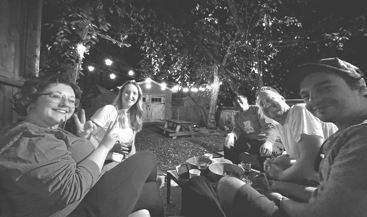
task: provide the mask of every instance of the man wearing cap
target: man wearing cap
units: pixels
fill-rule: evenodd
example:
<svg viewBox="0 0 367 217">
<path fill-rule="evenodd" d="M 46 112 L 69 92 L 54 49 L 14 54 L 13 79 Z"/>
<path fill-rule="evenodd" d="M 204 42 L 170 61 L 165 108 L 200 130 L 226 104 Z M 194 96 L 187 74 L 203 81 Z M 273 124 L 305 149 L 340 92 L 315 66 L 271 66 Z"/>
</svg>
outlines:
<svg viewBox="0 0 367 217">
<path fill-rule="evenodd" d="M 320 164 L 319 173 L 320 183 L 317 188 L 306 187 L 294 184 L 270 181 L 271 190 L 281 193 L 269 193 L 269 200 L 254 189 L 233 177 L 225 177 L 220 180 L 217 188 L 219 200 L 228 217 L 233 216 L 242 216 L 247 213 L 253 216 L 328 217 L 359 217 L 366 216 L 367 212 L 367 109 L 367 87 L 361 71 L 355 66 L 337 58 L 327 58 L 315 63 L 303 64 L 295 73 L 297 79 L 292 82 L 299 84 L 299 91 L 306 104 L 308 110 L 322 121 L 334 123 L 339 129 L 336 133 L 327 138 L 322 147 L 324 157 Z"/>
<path fill-rule="evenodd" d="M 284 97 L 277 91 L 270 87 L 262 87 L 256 94 L 258 104 L 266 116 L 276 121 L 280 124 L 280 133 L 284 147 L 287 153 L 288 157 L 282 156 L 277 158 L 273 161 L 268 161 L 264 163 L 269 167 L 268 174 L 275 180 L 295 182 L 315 186 L 318 184 L 318 175 L 314 168 L 314 163 L 320 148 L 325 139 L 337 131 L 337 127 L 331 123 L 325 123 L 321 121 L 307 110 L 304 104 L 297 104 L 290 107 L 285 101 Z"/>
</svg>

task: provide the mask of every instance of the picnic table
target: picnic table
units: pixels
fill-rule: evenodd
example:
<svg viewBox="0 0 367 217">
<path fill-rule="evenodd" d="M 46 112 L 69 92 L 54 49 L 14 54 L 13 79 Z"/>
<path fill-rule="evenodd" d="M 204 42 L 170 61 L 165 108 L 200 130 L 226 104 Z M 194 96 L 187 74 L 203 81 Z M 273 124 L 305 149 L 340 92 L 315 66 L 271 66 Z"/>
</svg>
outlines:
<svg viewBox="0 0 367 217">
<path fill-rule="evenodd" d="M 162 128 L 162 126 L 159 126 L 159 127 L 165 135 L 166 135 L 173 138 L 171 139 L 175 139 L 179 136 L 191 136 L 195 135 L 195 133 L 192 128 L 192 127 L 194 124 L 194 123 L 187 121 L 180 120 L 174 119 L 167 119 L 166 121 L 165 119 L 165 124 Z"/>
</svg>

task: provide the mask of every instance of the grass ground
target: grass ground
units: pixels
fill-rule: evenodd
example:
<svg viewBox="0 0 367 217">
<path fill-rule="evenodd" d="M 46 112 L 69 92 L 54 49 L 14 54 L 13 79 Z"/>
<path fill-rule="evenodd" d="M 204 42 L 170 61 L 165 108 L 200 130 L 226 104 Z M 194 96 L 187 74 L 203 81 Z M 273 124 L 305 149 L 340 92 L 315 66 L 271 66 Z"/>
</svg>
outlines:
<svg viewBox="0 0 367 217">
<path fill-rule="evenodd" d="M 200 156 L 207 152 L 214 153 L 222 150 L 223 143 L 225 135 L 225 131 L 209 130 L 200 127 L 200 131 L 193 137 L 186 136 L 175 139 L 169 138 L 161 133 L 161 130 L 156 126 L 163 126 L 163 123 L 145 123 L 142 131 L 137 134 L 135 143 L 137 151 L 148 150 L 153 152 L 156 156 L 158 167 L 165 172 L 167 169 L 171 169 L 184 162 L 191 157 L 196 156 Z"/>
<path fill-rule="evenodd" d="M 156 126 L 163 126 L 163 123 L 147 123 L 143 125 L 143 130 L 137 134 L 135 143 L 136 145 L 137 151 L 148 150 L 155 153 L 158 167 L 164 172 L 184 162 L 191 157 L 196 156 L 200 156 L 206 153 L 215 153 L 221 151 L 224 139 L 226 134 L 224 131 L 208 130 L 204 128 L 200 128 L 200 131 L 193 137 L 179 137 L 176 139 L 169 138 L 162 134 L 160 129 Z M 171 205 L 167 205 L 166 198 L 166 187 L 161 188 L 161 192 L 165 208 L 165 216 L 179 216 L 181 209 L 181 188 L 177 186 L 171 188 Z"/>
</svg>

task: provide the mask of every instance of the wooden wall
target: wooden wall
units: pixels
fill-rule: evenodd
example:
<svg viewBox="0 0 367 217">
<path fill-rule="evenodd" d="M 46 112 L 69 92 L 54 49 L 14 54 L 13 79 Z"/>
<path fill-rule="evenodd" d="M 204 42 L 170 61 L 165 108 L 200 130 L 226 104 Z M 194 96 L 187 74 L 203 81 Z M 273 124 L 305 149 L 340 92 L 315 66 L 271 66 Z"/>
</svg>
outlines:
<svg viewBox="0 0 367 217">
<path fill-rule="evenodd" d="M 0 129 L 1 129 L 21 119 L 11 110 L 10 100 L 13 94 L 17 92 L 26 78 L 32 75 L 38 75 L 39 65 L 40 41 L 42 6 L 42 0 L 0 0 L 0 85 Z"/>
</svg>

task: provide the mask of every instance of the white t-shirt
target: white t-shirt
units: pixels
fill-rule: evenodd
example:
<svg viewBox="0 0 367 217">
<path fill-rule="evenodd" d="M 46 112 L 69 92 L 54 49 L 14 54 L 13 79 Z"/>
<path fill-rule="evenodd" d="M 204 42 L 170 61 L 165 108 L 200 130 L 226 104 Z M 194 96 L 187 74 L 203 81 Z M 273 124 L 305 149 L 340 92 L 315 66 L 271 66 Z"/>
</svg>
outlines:
<svg viewBox="0 0 367 217">
<path fill-rule="evenodd" d="M 90 119 L 100 127 L 101 127 L 99 131 L 93 137 L 99 142 L 100 142 L 109 126 L 112 123 L 120 116 L 125 120 L 125 129 L 121 125 L 119 128 L 119 139 L 121 143 L 130 143 L 134 144 L 135 133 L 131 126 L 130 117 L 127 112 L 127 109 L 118 110 L 112 105 L 107 105 L 102 107 L 96 111 Z M 114 152 L 110 152 L 106 159 L 115 161 L 120 163 L 124 159 L 124 155 L 119 153 Z"/>
<path fill-rule="evenodd" d="M 301 138 L 301 134 L 312 135 L 318 136 L 324 139 L 323 141 L 331 135 L 335 133 L 338 129 L 335 124 L 323 122 L 313 115 L 305 108 L 305 104 L 298 104 L 291 107 L 285 121 L 284 125 L 280 127 L 280 135 L 282 139 L 283 144 L 286 151 L 289 156 L 297 160 L 300 156 L 299 142 Z"/>
</svg>

